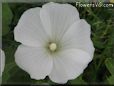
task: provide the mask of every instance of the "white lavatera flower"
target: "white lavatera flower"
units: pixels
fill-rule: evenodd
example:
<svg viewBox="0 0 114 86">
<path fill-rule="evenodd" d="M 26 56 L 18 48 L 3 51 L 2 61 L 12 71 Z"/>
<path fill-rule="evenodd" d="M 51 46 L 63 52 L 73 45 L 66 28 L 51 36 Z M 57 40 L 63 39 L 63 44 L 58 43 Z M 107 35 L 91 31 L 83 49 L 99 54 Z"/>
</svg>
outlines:
<svg viewBox="0 0 114 86">
<path fill-rule="evenodd" d="M 0 48 L 0 78 L 2 75 L 2 73 L 4 69 L 5 63 L 5 57 L 4 50 L 3 52 Z"/>
<path fill-rule="evenodd" d="M 47 76 L 54 82 L 59 83 L 65 83 L 69 80 L 77 78 L 80 74 L 82 74 L 84 70 L 87 66 L 90 61 L 92 60 L 94 52 L 94 47 L 90 37 L 91 33 L 90 26 L 84 19 L 79 19 L 79 14 L 76 8 L 69 4 L 60 4 L 51 2 L 44 5 L 43 5 L 41 9 L 40 7 L 32 8 L 23 13 L 16 27 L 15 26 L 14 34 L 15 40 L 22 43 L 18 48 L 15 54 L 15 60 L 18 66 L 30 74 L 31 78 L 36 80 L 43 79 Z"/>
</svg>

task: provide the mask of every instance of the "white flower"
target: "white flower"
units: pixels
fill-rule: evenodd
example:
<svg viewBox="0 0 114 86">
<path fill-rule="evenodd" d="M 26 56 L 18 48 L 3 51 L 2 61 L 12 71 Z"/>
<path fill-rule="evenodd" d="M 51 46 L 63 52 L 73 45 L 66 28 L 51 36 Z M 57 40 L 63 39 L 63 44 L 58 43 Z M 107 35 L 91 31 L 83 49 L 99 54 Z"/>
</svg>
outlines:
<svg viewBox="0 0 114 86">
<path fill-rule="evenodd" d="M 2 73 L 4 69 L 5 63 L 5 56 L 4 52 L 0 49 L 0 78 L 2 75 Z"/>
<path fill-rule="evenodd" d="M 90 30 L 90 25 L 83 19 L 79 19 L 79 14 L 76 8 L 68 4 L 60 4 L 51 2 L 44 5 L 43 5 L 41 9 L 40 7 L 32 8 L 26 11 L 21 17 L 18 24 L 15 28 L 14 32 L 15 38 L 15 40 L 22 43 L 18 48 L 15 55 L 15 60 L 19 67 L 21 68 L 30 74 L 31 78 L 36 79 L 36 80 L 43 79 L 47 76 L 53 81 L 57 83 L 65 83 L 69 80 L 77 78 L 80 74 L 82 74 L 84 70 L 92 59 L 93 58 L 94 48 L 92 42 L 90 38 L 91 31 Z"/>
</svg>

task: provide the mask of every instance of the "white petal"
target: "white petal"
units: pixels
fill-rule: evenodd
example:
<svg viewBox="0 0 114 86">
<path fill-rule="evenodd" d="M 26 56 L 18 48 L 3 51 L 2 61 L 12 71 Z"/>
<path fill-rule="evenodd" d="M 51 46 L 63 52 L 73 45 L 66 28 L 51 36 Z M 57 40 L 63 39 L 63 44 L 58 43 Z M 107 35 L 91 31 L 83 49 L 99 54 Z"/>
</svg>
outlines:
<svg viewBox="0 0 114 86">
<path fill-rule="evenodd" d="M 21 68 L 30 74 L 31 78 L 39 80 L 39 79 L 43 79 L 51 72 L 52 66 L 52 59 L 46 51 L 45 53 L 45 50 L 41 48 L 34 48 L 22 45 L 20 45 L 17 50 L 15 54 L 15 60 L 19 67 Z"/>
<path fill-rule="evenodd" d="M 81 20 L 74 23 L 67 31 L 64 35 L 62 41 L 61 45 L 62 43 L 65 50 L 67 48 L 72 48 L 81 49 L 85 51 L 90 54 L 91 58 L 93 57 L 94 51 L 94 47 L 90 37 L 91 33 L 90 26 L 85 20 L 81 19 Z"/>
<path fill-rule="evenodd" d="M 52 3 L 48 3 L 44 5 L 43 6 L 40 13 L 41 19 L 42 22 L 45 28 L 48 33 L 48 34 L 52 33 L 53 38 L 58 39 L 59 39 L 70 26 L 71 24 L 78 20 L 79 20 L 79 14 L 76 8 L 69 4 L 61 4 L 50 2 Z"/>
<path fill-rule="evenodd" d="M 21 17 L 19 21 L 17 26 L 15 28 L 14 33 L 15 37 L 14 35 L 16 41 L 20 42 L 25 45 L 34 46 L 41 46 L 43 42 L 44 44 L 45 42 L 43 41 L 47 41 L 47 34 L 43 28 L 43 26 L 41 22 L 40 15 L 40 9 L 42 8 L 35 7 L 37 8 L 32 8 L 24 12 L 24 13 Z"/>
<path fill-rule="evenodd" d="M 0 76 L 2 76 L 2 73 L 4 69 L 5 63 L 5 56 L 4 52 L 0 49 Z"/>
<path fill-rule="evenodd" d="M 84 69 L 87 67 L 88 63 L 92 60 L 88 53 L 87 53 L 84 51 L 77 49 L 68 49 L 70 50 L 65 50 L 59 53 L 57 57 L 56 55 L 53 59 L 54 59 L 53 65 L 54 63 L 52 71 L 49 76 L 51 80 L 57 83 L 66 83 L 68 80 L 77 78 L 82 72 L 83 74 Z"/>
</svg>

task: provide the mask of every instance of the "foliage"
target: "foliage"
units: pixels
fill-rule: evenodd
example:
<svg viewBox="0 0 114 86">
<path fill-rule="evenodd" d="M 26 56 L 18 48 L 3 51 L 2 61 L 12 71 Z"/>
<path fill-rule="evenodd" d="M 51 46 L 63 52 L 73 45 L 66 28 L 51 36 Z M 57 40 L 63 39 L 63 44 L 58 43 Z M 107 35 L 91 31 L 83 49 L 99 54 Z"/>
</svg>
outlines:
<svg viewBox="0 0 114 86">
<path fill-rule="evenodd" d="M 2 34 L 5 35 L 10 31 L 9 25 L 11 22 L 11 20 L 13 16 L 11 11 L 9 7 L 8 8 L 8 4 L 4 4 L 2 8 L 3 11 L 4 9 L 3 13 L 2 18 L 3 16 L 2 26 L 3 24 L 3 29 L 2 32 L 3 30 Z"/>
<path fill-rule="evenodd" d="M 105 60 L 105 64 L 107 68 L 111 75 L 108 77 L 107 78 L 108 83 L 113 84 L 114 84 L 114 59 L 110 58 L 108 58 Z"/>
</svg>

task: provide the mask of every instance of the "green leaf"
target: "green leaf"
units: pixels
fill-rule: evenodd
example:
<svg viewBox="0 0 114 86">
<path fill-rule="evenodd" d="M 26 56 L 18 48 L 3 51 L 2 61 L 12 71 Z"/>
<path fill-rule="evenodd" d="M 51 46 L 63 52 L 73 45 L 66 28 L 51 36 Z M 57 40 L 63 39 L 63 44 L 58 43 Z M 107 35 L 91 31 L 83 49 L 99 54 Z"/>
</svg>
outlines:
<svg viewBox="0 0 114 86">
<path fill-rule="evenodd" d="M 2 79 L 5 81 L 6 81 L 10 78 L 11 74 L 10 75 L 10 70 L 15 67 L 15 63 L 8 63 L 10 64 L 6 64 L 5 67 L 5 72 L 4 70 Z"/>
<path fill-rule="evenodd" d="M 107 68 L 112 75 L 114 75 L 114 59 L 110 58 L 108 58 L 105 60 L 105 64 Z"/>
<path fill-rule="evenodd" d="M 79 76 L 79 77 L 73 80 L 68 81 L 70 82 L 70 83 L 75 85 L 76 84 L 86 84 L 86 83 L 82 78 L 82 76 Z"/>
<path fill-rule="evenodd" d="M 111 76 L 107 77 L 107 80 L 109 84 L 114 84 L 114 59 L 110 58 L 108 58 L 105 60 L 105 64 L 107 68 L 111 74 Z"/>
<path fill-rule="evenodd" d="M 3 3 L 5 4 L 2 4 L 2 35 L 6 35 L 10 30 L 9 26 L 11 22 L 13 15 L 7 3 Z"/>
<path fill-rule="evenodd" d="M 43 80 L 36 80 L 38 81 L 34 84 L 41 85 L 49 85 L 49 83 L 47 81 Z"/>
<path fill-rule="evenodd" d="M 110 76 L 107 80 L 109 84 L 114 84 L 114 75 Z"/>
</svg>

